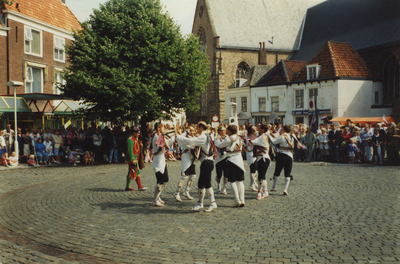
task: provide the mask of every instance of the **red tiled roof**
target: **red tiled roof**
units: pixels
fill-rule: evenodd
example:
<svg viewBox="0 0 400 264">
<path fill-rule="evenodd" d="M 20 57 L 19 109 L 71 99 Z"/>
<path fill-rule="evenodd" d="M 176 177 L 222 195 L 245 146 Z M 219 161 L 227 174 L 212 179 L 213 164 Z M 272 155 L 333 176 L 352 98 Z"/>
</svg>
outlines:
<svg viewBox="0 0 400 264">
<path fill-rule="evenodd" d="M 41 21 L 63 29 L 70 31 L 73 29 L 78 30 L 81 28 L 79 21 L 71 11 L 66 4 L 62 4 L 60 0 L 19 0 L 10 5 L 5 4 L 6 9 L 14 11 L 27 16 Z M 17 10 L 16 4 L 19 4 Z"/>
<path fill-rule="evenodd" d="M 292 81 L 293 79 L 302 68 L 308 62 L 298 61 L 282 60 L 275 66 L 265 75 L 256 83 L 256 86 L 261 86 L 275 84 L 286 83 Z"/>
<path fill-rule="evenodd" d="M 374 78 L 375 76 L 373 72 L 369 68 L 363 58 L 359 55 L 357 51 L 347 43 L 332 41 L 327 41 L 316 54 L 306 65 L 315 64 L 321 65 L 321 71 L 318 79 L 324 79 L 340 77 L 345 78 Z M 294 81 L 298 81 L 307 80 L 307 68 L 305 65 L 294 79 Z"/>
</svg>

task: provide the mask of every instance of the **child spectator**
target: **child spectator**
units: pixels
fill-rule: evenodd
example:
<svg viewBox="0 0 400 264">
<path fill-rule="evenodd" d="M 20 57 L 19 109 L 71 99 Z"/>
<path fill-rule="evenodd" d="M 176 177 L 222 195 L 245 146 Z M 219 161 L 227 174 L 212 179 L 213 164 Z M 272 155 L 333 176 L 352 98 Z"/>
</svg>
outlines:
<svg viewBox="0 0 400 264">
<path fill-rule="evenodd" d="M 36 166 L 36 161 L 34 155 L 33 154 L 29 156 L 28 165 L 29 166 L 37 167 Z"/>
<path fill-rule="evenodd" d="M 95 157 L 93 151 L 91 151 L 90 154 L 90 163 L 88 164 L 93 165 L 95 164 Z"/>
<path fill-rule="evenodd" d="M 83 156 L 84 160 L 84 163 L 85 165 L 89 165 L 90 164 L 91 156 L 89 152 L 90 151 L 86 151 L 84 157 Z"/>
<path fill-rule="evenodd" d="M 10 165 L 10 161 L 8 157 L 8 153 L 6 151 L 0 159 L 0 165 L 3 166 L 9 167 Z"/>
<path fill-rule="evenodd" d="M 358 149 L 354 142 L 354 139 L 350 139 L 350 144 L 348 144 L 347 148 L 349 159 L 350 157 L 350 162 L 348 162 L 354 164 L 355 156 L 355 154 Z"/>
<path fill-rule="evenodd" d="M 13 151 L 10 158 L 9 159 L 10 165 L 13 167 L 17 167 L 19 163 L 18 162 L 18 155 L 17 157 L 16 152 Z"/>
<path fill-rule="evenodd" d="M 69 163 L 73 163 L 74 166 L 78 165 L 76 164 L 78 159 L 77 157 L 78 156 L 76 155 L 81 154 L 74 149 L 70 152 L 69 157 Z"/>
</svg>

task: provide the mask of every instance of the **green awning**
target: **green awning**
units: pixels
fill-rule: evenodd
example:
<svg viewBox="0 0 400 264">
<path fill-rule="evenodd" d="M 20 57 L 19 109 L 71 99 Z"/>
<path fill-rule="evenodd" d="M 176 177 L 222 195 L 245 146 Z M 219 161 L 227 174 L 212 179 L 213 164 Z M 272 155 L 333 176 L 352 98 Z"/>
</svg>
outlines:
<svg viewBox="0 0 400 264">
<path fill-rule="evenodd" d="M 3 96 L 1 97 L 0 98 L 0 113 L 10 112 L 14 112 L 14 97 L 8 96 Z M 17 112 L 32 112 L 31 108 L 30 107 L 27 103 L 24 98 L 18 97 L 16 99 L 16 104 Z"/>
</svg>

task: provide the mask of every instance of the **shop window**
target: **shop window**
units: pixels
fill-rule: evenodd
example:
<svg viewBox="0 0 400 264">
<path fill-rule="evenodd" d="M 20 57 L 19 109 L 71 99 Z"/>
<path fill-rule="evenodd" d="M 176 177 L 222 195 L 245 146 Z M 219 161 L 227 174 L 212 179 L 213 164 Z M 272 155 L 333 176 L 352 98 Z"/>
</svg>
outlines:
<svg viewBox="0 0 400 264">
<path fill-rule="evenodd" d="M 295 124 L 304 124 L 304 117 L 296 117 L 295 120 Z"/>
</svg>

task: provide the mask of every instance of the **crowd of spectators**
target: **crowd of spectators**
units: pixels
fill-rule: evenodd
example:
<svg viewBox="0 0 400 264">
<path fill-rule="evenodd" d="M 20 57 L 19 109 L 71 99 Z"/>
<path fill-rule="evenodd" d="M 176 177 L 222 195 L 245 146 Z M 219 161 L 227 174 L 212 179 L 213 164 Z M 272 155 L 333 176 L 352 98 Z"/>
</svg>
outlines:
<svg viewBox="0 0 400 264">
<path fill-rule="evenodd" d="M 79 129 L 71 126 L 66 129 L 56 129 L 52 131 L 48 128 L 42 129 L 33 128 L 24 130 L 18 129 L 17 137 L 19 145 L 19 160 L 16 155 L 13 142 L 14 134 L 9 124 L 5 130 L 0 131 L 0 165 L 7 166 L 18 166 L 18 160 L 28 162 L 31 166 L 65 162 L 74 165 L 80 163 L 87 165 L 106 163 L 119 163 L 124 162 L 127 149 L 126 141 L 132 134 L 132 128 L 119 126 L 99 128 L 92 123 L 92 126 Z M 369 124 L 355 124 L 349 119 L 344 127 L 334 124 L 321 124 L 317 131 L 313 131 L 305 124 L 290 125 L 292 135 L 297 138 L 294 148 L 294 161 L 299 162 L 321 161 L 337 163 L 366 163 L 383 164 L 384 159 L 387 159 L 387 164 L 400 165 L 400 125 L 379 123 L 373 125 Z M 144 162 L 152 162 L 152 141 L 154 133 L 149 124 L 145 129 L 146 133 L 141 133 L 139 138 L 143 144 Z M 176 141 L 165 153 L 166 160 L 175 161 L 180 159 L 183 150 Z M 282 124 L 269 124 L 269 133 L 277 135 L 282 133 Z M 249 124 L 240 126 L 238 134 L 246 138 Z M 217 134 L 217 128 L 209 127 L 208 131 L 213 139 Z M 179 128 L 183 131 L 188 129 L 190 124 L 186 123 Z M 166 131 L 176 129 L 171 125 L 166 123 Z M 274 157 L 273 147 L 269 156 Z"/>
</svg>

